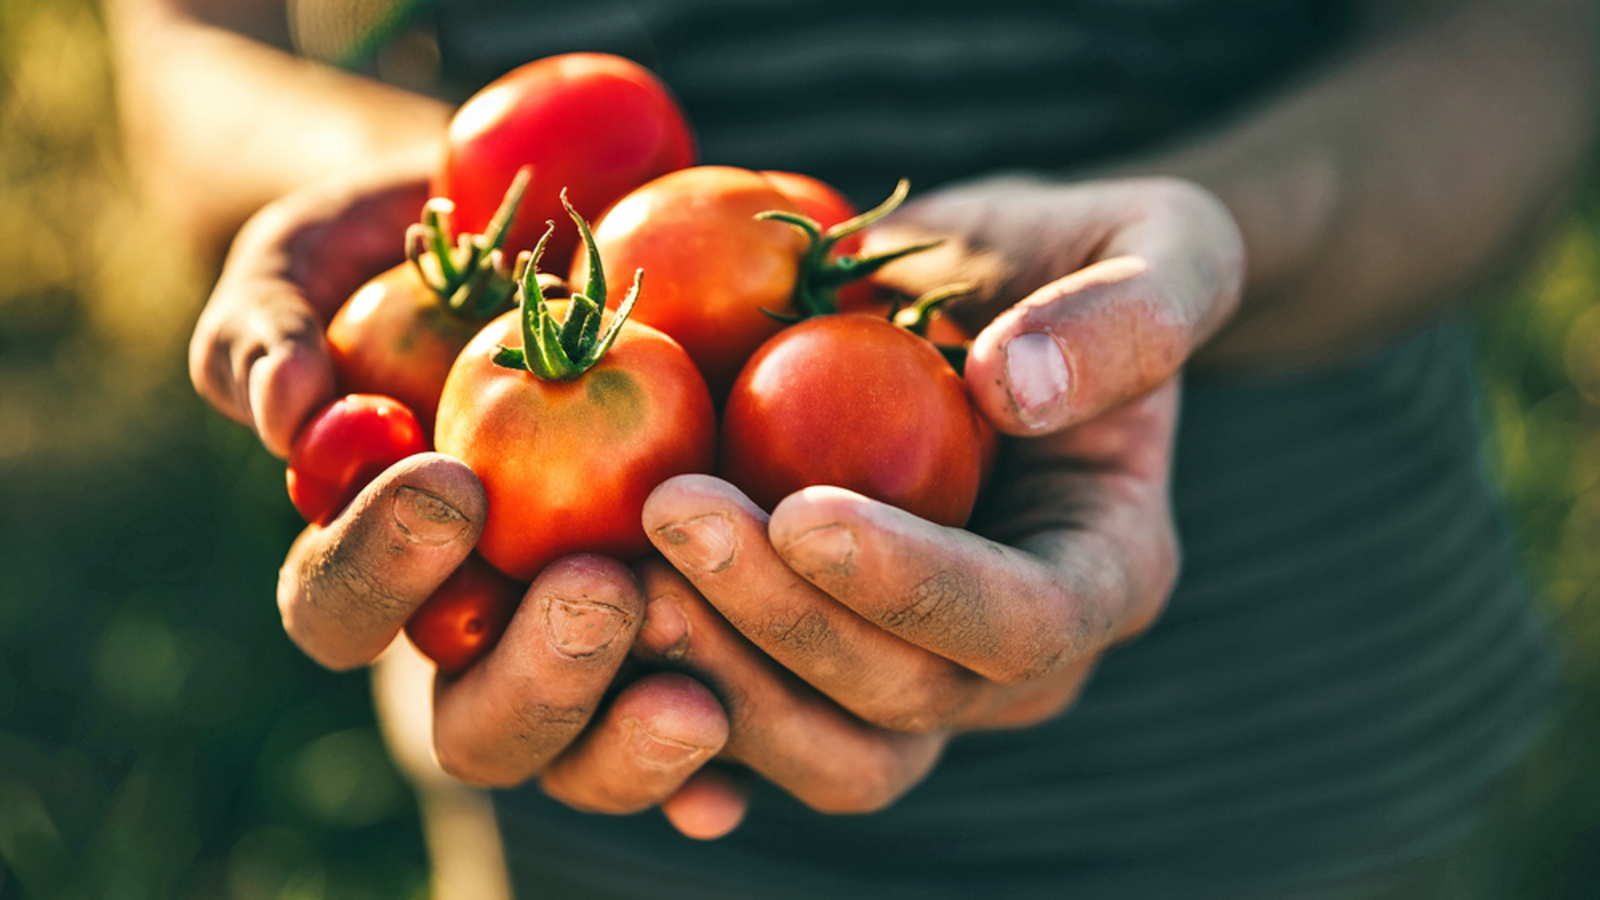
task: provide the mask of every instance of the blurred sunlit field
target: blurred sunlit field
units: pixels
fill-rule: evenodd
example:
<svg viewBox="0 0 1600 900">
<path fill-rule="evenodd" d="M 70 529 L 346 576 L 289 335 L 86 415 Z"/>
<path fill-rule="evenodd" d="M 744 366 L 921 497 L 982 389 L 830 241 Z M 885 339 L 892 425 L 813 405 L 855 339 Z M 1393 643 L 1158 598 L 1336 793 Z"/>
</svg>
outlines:
<svg viewBox="0 0 1600 900">
<path fill-rule="evenodd" d="M 277 562 L 298 523 L 284 495 L 281 470 L 242 430 L 203 410 L 184 374 L 184 345 L 204 292 L 204 274 L 136 203 L 120 155 L 102 28 L 89 0 L 0 0 L 0 898 L 203 898 L 301 900 L 424 897 L 427 878 L 413 801 L 385 757 L 375 730 L 364 677 L 329 675 L 303 659 L 283 636 L 271 597 Z M 1481 319 L 1485 405 L 1493 436 L 1486 452 L 1505 492 L 1521 557 L 1565 659 L 1569 690 L 1551 735 L 1498 799 L 1492 821 L 1459 873 L 1496 898 L 1600 897 L 1600 194 L 1589 190 L 1527 277 Z"/>
</svg>

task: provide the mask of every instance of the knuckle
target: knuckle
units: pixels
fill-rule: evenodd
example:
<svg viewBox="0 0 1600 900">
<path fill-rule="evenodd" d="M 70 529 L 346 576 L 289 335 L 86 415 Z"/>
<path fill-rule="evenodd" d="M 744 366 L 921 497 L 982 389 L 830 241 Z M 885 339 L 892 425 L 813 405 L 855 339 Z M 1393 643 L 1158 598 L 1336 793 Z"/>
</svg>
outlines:
<svg viewBox="0 0 1600 900">
<path fill-rule="evenodd" d="M 965 579 L 953 572 L 945 570 L 936 572 L 919 582 L 891 603 L 879 617 L 878 624 L 894 633 L 940 636 L 952 628 L 949 623 L 963 620 L 962 609 L 969 604 L 970 586 Z"/>
<path fill-rule="evenodd" d="M 972 676 L 955 672 L 955 667 L 943 660 L 935 659 L 922 666 L 896 690 L 859 713 L 865 720 L 886 730 L 927 735 L 945 726 L 962 712 L 972 697 Z"/>
<path fill-rule="evenodd" d="M 827 617 L 815 609 L 784 610 L 769 620 L 766 630 L 769 640 L 775 645 L 797 655 L 813 655 L 837 639 L 828 625 Z"/>
</svg>

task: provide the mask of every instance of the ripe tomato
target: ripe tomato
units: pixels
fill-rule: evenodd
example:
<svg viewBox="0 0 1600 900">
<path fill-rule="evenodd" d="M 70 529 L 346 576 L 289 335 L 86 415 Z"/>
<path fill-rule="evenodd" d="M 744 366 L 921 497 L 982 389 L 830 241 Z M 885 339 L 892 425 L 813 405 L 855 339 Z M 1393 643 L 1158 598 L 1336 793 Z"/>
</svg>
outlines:
<svg viewBox="0 0 1600 900">
<path fill-rule="evenodd" d="M 792 191 L 804 176 L 777 176 L 724 166 L 701 166 L 670 173 L 645 184 L 617 202 L 596 225 L 594 233 L 608 280 L 642 267 L 651 273 L 647 296 L 636 316 L 681 343 L 702 371 L 714 397 L 721 398 L 749 355 L 783 325 L 772 314 L 790 319 L 835 312 L 839 287 L 870 274 L 887 261 L 924 248 L 916 245 L 867 258 L 841 257 L 834 250 L 861 228 L 892 211 L 906 195 L 904 182 L 882 206 L 849 221 L 847 229 L 820 229 L 781 188 L 786 184 Z M 587 257 L 581 248 L 572 268 L 572 282 L 580 287 L 589 276 Z M 803 187 L 804 200 L 820 210 L 819 191 Z"/>
<path fill-rule="evenodd" d="M 783 497 L 806 486 L 824 484 L 845 487 L 943 525 L 961 526 L 969 517 L 979 491 L 985 454 L 983 422 L 972 406 L 963 380 L 933 345 L 885 319 L 862 313 L 818 316 L 789 327 L 761 347 L 738 376 L 723 411 L 718 473 L 747 493 L 755 503 L 770 511 Z"/>
<path fill-rule="evenodd" d="M 807 245 L 805 234 L 787 223 L 756 220 L 758 213 L 774 210 L 800 213 L 767 177 L 749 170 L 719 166 L 701 166 L 673 172 L 649 182 L 620 200 L 595 224 L 594 235 L 606 279 L 614 281 L 642 268 L 649 273 L 634 320 L 661 330 L 678 342 L 698 365 L 714 396 L 721 397 L 749 355 L 783 325 L 761 311 L 793 314 L 792 298 Z M 588 280 L 587 256 L 581 251 L 572 273 L 574 288 L 581 288 Z"/>
<path fill-rule="evenodd" d="M 305 519 L 325 526 L 375 477 L 394 463 L 427 449 L 421 426 L 408 408 L 389 397 L 353 393 L 336 400 L 315 414 L 297 435 L 291 447 L 286 478 L 291 501 Z"/>
<path fill-rule="evenodd" d="M 604 309 L 605 282 L 598 278 L 569 302 L 547 303 L 532 284 L 541 243 L 525 266 L 520 308 L 491 322 L 462 352 L 447 379 L 440 404 L 436 441 L 438 449 L 464 461 L 480 477 L 488 497 L 488 512 L 478 550 L 495 568 L 527 583 L 553 559 L 576 552 L 598 552 L 628 561 L 651 549 L 640 520 L 645 498 L 660 482 L 674 475 L 711 470 L 715 425 L 710 395 L 693 363 L 681 347 L 661 332 L 626 318 L 639 294 L 640 277 L 616 314 Z M 568 210 L 594 252 L 584 221 L 569 206 Z"/>
<path fill-rule="evenodd" d="M 564 187 L 579 212 L 592 218 L 626 192 L 661 174 L 693 164 L 697 152 L 690 127 L 675 99 L 652 73 L 627 59 L 598 53 L 575 53 L 536 60 L 498 78 L 460 106 L 448 128 L 443 162 L 433 182 L 433 194 L 453 200 L 459 225 L 470 232 L 485 228 L 518 168 L 531 164 L 534 177 L 506 244 L 510 256 L 531 248 L 547 222 L 563 210 L 557 196 Z M 565 233 L 552 240 L 551 252 L 566 260 L 576 241 Z"/>
<path fill-rule="evenodd" d="M 504 632 L 524 593 L 526 587 L 501 574 L 474 553 L 412 615 L 405 625 L 406 634 L 416 649 L 435 662 L 440 672 L 454 673 L 464 670 L 490 650 Z"/>
<path fill-rule="evenodd" d="M 484 323 L 504 310 L 516 288 L 503 261 L 502 245 L 530 177 L 528 170 L 518 174 L 484 233 L 456 235 L 450 201 L 439 198 L 428 201 L 420 224 L 413 225 L 405 237 L 408 262 L 384 272 L 363 285 L 331 318 L 326 335 L 341 387 L 348 392 L 384 394 L 399 400 L 415 412 L 426 434 L 431 434 L 440 390 L 457 354 Z"/>
<path fill-rule="evenodd" d="M 859 213 L 852 202 L 832 186 L 814 177 L 798 173 L 779 171 L 762 171 L 761 174 L 774 184 L 780 192 L 825 230 L 841 224 L 855 217 Z M 873 284 L 862 279 L 838 287 L 838 307 L 840 311 L 860 309 L 870 304 L 875 294 Z M 862 237 L 858 232 L 842 237 L 834 246 L 830 258 L 858 254 L 862 244 Z"/>
</svg>

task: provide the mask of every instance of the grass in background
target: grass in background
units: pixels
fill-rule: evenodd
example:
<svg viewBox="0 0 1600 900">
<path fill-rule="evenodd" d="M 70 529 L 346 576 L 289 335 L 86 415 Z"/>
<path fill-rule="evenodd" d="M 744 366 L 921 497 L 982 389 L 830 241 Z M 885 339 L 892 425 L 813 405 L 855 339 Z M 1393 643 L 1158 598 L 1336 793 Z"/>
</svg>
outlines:
<svg viewBox="0 0 1600 900">
<path fill-rule="evenodd" d="M 382 752 L 363 677 L 321 672 L 284 639 L 268 588 L 297 521 L 284 496 L 282 470 L 243 430 L 205 411 L 186 383 L 183 349 L 204 290 L 201 277 L 134 201 L 119 153 L 102 28 L 90 0 L 0 0 L 0 898 L 228 898 L 232 900 L 353 900 L 425 896 L 423 850 L 412 801 Z M 1600 892 L 1600 640 L 1600 195 L 1591 192 L 1515 296 L 1485 316 L 1482 343 L 1492 458 L 1512 516 L 1518 548 L 1565 657 L 1566 704 L 1553 732 L 1503 796 L 1473 869 L 1497 898 L 1593 898 Z"/>
</svg>

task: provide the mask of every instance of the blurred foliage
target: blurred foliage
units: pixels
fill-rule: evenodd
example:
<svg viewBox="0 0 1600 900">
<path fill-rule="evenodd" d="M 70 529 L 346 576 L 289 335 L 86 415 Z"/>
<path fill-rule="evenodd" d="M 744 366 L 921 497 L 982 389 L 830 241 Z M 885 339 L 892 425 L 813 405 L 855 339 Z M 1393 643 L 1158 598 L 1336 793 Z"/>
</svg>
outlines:
<svg viewBox="0 0 1600 900">
<path fill-rule="evenodd" d="M 268 587 L 296 521 L 284 495 L 281 468 L 243 430 L 206 411 L 187 385 L 184 344 L 204 291 L 202 277 L 135 201 L 120 157 L 101 22 L 90 0 L 0 0 L 0 898 L 227 898 L 231 900 L 348 900 L 426 896 L 424 856 L 414 805 L 380 747 L 364 678 L 327 674 L 301 657 L 283 636 Z M 1566 705 L 1551 734 L 1505 792 L 1463 875 L 1492 886 L 1491 897 L 1588 899 L 1600 892 L 1600 650 L 1600 192 L 1590 191 L 1515 296 L 1484 314 L 1481 343 L 1492 462 L 1511 511 L 1517 545 L 1566 659 Z"/>
<path fill-rule="evenodd" d="M 185 343 L 205 290 L 199 272 L 136 201 L 121 161 L 103 31 L 95 6 L 85 0 L 0 0 L 0 574 L 0 897 L 297 900 L 424 897 L 427 869 L 414 805 L 381 746 L 364 677 L 326 673 L 303 658 L 282 634 L 270 587 L 296 519 L 285 497 L 282 469 L 244 430 L 205 411 L 186 382 Z"/>
</svg>

